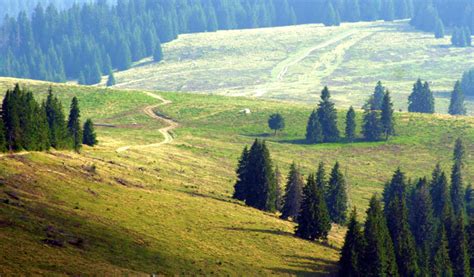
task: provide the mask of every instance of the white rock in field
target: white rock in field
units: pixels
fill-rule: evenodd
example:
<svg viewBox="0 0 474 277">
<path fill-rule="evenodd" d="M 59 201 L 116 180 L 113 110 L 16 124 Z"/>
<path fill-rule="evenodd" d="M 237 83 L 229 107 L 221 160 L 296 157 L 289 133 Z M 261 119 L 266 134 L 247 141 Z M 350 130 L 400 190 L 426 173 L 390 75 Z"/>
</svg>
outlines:
<svg viewBox="0 0 474 277">
<path fill-rule="evenodd" d="M 247 108 L 242 110 L 241 109 L 240 113 L 245 114 L 251 114 L 251 113 L 250 109 Z"/>
</svg>

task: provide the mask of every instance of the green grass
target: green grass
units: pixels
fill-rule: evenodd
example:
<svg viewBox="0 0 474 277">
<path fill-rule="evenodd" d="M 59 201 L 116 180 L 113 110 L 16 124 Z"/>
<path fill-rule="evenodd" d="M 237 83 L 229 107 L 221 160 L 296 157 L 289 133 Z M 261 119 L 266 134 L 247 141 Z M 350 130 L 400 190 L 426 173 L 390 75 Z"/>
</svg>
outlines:
<svg viewBox="0 0 474 277">
<path fill-rule="evenodd" d="M 299 163 L 305 175 L 315 171 L 320 160 L 326 162 L 328 171 L 335 161 L 340 161 L 348 182 L 350 201 L 362 214 L 372 193 L 381 192 L 384 183 L 399 165 L 411 178 L 429 175 L 436 162 L 440 161 L 444 169 L 449 170 L 452 146 L 459 133 L 465 138 L 468 156 L 465 183 L 473 181 L 474 120 L 469 117 L 458 118 L 440 115 L 396 114 L 398 135 L 387 142 L 369 143 L 362 142 L 315 145 L 302 145 L 307 117 L 316 104 L 295 103 L 271 100 L 176 93 L 158 93 L 174 103 L 157 109 L 179 122 L 180 127 L 174 131 L 175 142 L 156 148 L 135 148 L 118 154 L 115 150 L 123 145 L 139 145 L 159 142 L 162 138 L 158 131 L 162 124 L 143 116 L 142 109 L 159 101 L 139 91 L 125 91 L 54 84 L 54 89 L 65 104 L 77 95 L 85 118 L 90 117 L 96 122 L 112 124 L 118 128 L 98 127 L 99 147 L 84 149 L 81 155 L 68 152 L 34 153 L 18 156 L 0 157 L 0 275 L 32 274 L 109 275 L 162 273 L 167 275 L 192 274 L 246 275 L 334 273 L 344 233 L 343 228 L 335 227 L 330 236 L 330 247 L 297 239 L 291 235 L 295 224 L 277 219 L 277 215 L 260 212 L 231 199 L 237 159 L 244 145 L 259 137 L 267 140 L 274 162 L 286 174 L 292 161 Z M 277 111 L 284 115 L 287 128 L 276 136 L 268 135 L 267 117 Z M 49 84 L 22 80 L 23 84 L 31 88 L 40 100 L 44 96 Z M 48 246 L 43 241 L 47 236 L 66 242 L 63 247 Z M 0 90 L 10 87 L 18 80 L 0 78 Z M 68 242 L 78 238 L 85 240 L 81 247 Z M 339 124 L 342 131 L 345 110 L 341 109 Z M 239 114 L 244 107 L 252 110 L 250 115 Z M 362 115 L 358 112 L 359 126 Z"/>
<path fill-rule="evenodd" d="M 249 30 L 220 31 L 216 33 L 205 33 L 180 36 L 177 40 L 164 45 L 165 61 L 155 64 L 148 58 L 136 64 L 132 69 L 114 74 L 118 83 L 116 88 L 150 89 L 168 91 L 177 91 L 238 96 L 252 96 L 277 99 L 294 100 L 310 103 L 317 101 L 319 93 L 324 85 L 328 85 L 333 92 L 334 98 L 339 106 L 346 107 L 350 105 L 361 107 L 373 90 L 377 81 L 382 80 L 392 93 L 396 108 L 406 110 L 408 96 L 416 79 L 420 78 L 431 81 L 431 86 L 436 92 L 438 113 L 447 113 L 449 99 L 444 92 L 452 90 L 455 81 L 460 78 L 463 72 L 471 67 L 474 56 L 474 48 L 458 48 L 450 47 L 450 37 L 436 40 L 432 34 L 420 32 L 409 26 L 408 21 L 391 22 L 346 23 L 339 27 L 324 27 L 320 25 L 307 25 Z M 473 103 L 469 101 L 468 110 L 474 110 Z"/>
</svg>

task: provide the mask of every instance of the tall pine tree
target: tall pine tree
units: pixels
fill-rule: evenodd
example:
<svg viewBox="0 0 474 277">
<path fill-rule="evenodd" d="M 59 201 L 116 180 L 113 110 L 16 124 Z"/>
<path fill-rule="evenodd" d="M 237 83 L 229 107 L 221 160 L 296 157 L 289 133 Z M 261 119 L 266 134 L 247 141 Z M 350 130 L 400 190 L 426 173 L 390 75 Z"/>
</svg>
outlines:
<svg viewBox="0 0 474 277">
<path fill-rule="evenodd" d="M 296 220 L 301 207 L 302 195 L 302 191 L 304 184 L 304 180 L 295 163 L 293 163 L 290 168 L 288 175 L 286 188 L 284 198 L 284 204 L 282 210 L 281 218 L 284 219 L 292 218 Z"/>
</svg>

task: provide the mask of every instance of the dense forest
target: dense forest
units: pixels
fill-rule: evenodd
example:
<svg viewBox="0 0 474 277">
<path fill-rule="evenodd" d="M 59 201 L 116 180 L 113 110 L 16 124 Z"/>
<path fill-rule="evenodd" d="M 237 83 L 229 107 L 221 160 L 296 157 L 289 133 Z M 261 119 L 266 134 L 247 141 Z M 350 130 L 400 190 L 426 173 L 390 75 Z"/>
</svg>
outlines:
<svg viewBox="0 0 474 277">
<path fill-rule="evenodd" d="M 21 12 L 15 17 L 5 17 L 0 30 L 0 75 L 55 81 L 77 80 L 84 85 L 98 83 L 103 75 L 108 75 L 113 69 L 124 70 L 129 68 L 133 62 L 153 55 L 158 62 L 163 56 L 153 54 L 161 52 L 161 44 L 176 39 L 179 33 L 212 32 L 218 30 L 237 29 L 290 25 L 304 23 L 323 23 L 327 25 L 337 25 L 342 21 L 370 21 L 379 19 L 390 20 L 411 17 L 413 12 L 413 0 L 330 0 L 326 1 L 312 0 L 270 0 L 266 1 L 252 0 L 164 0 L 157 1 L 147 0 L 121 0 L 110 6 L 106 0 L 100 0 L 91 4 L 74 5 L 62 11 L 53 5 L 44 6 L 40 4 L 31 12 Z M 13 2 L 7 3 L 7 7 L 13 7 Z"/>
</svg>

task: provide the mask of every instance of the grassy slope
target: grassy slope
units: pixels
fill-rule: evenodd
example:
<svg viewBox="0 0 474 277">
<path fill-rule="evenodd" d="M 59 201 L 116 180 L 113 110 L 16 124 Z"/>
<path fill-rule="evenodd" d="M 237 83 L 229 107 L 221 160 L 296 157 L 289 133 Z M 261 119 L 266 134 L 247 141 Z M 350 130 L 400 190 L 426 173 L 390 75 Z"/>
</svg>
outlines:
<svg viewBox="0 0 474 277">
<path fill-rule="evenodd" d="M 118 147 L 129 144 L 146 144 L 162 140 L 157 130 L 161 125 L 141 115 L 140 110 L 145 106 L 155 104 L 157 100 L 137 91 L 119 91 L 61 85 L 56 88 L 65 103 L 77 94 L 85 115 L 97 122 L 113 124 L 119 128 L 98 128 L 100 147 L 85 150 L 81 156 L 67 152 L 36 153 L 20 156 L 0 158 L 0 199 L 9 199 L 10 204 L 0 204 L 0 252 L 5 253 L 0 261 L 1 271 L 8 273 L 73 273 L 84 272 L 182 273 L 259 274 L 278 273 L 303 274 L 315 271 L 333 271 L 344 231 L 336 228 L 329 239 L 334 248 L 298 240 L 292 236 L 293 224 L 244 206 L 230 199 L 234 178 L 235 163 L 244 144 L 250 144 L 255 137 L 267 138 L 274 160 L 285 173 L 290 163 L 295 160 L 302 166 L 305 174 L 315 170 L 319 160 L 331 164 L 339 159 L 348 178 L 351 202 L 363 211 L 372 192 L 380 192 L 385 181 L 399 164 L 412 177 L 429 174 L 435 162 L 440 161 L 448 170 L 452 144 L 457 134 L 463 134 L 466 139 L 469 157 L 473 154 L 474 119 L 397 113 L 399 135 L 388 142 L 320 145 L 310 146 L 301 144 L 307 118 L 313 106 L 283 102 L 172 93 L 159 93 L 175 103 L 160 107 L 160 112 L 176 119 L 181 125 L 175 132 L 176 141 L 158 148 L 136 149 L 122 153 L 113 151 Z M 288 129 L 276 137 L 267 135 L 266 120 L 269 114 L 276 111 L 284 114 Z M 41 243 L 48 233 L 54 238 L 64 238 L 66 247 L 55 248 Z M 40 98 L 45 95 L 47 84 L 39 82 L 27 82 Z M 0 92 L 12 85 L 15 79 L 0 79 Z M 469 160 L 466 175 L 467 181 L 471 181 L 474 174 L 473 165 Z M 84 245 L 80 248 L 66 242 L 83 237 Z M 243 107 L 252 109 L 250 115 L 238 114 Z M 97 168 L 95 174 L 91 169 L 92 164 Z"/>
<path fill-rule="evenodd" d="M 406 110 L 407 98 L 414 82 L 419 77 L 433 82 L 432 89 L 441 92 L 451 90 L 455 80 L 460 78 L 463 71 L 470 68 L 474 52 L 472 48 L 451 48 L 449 38 L 435 39 L 432 34 L 417 31 L 410 27 L 407 21 L 395 22 L 346 23 L 339 27 L 324 27 L 320 25 L 306 25 L 249 30 L 238 30 L 186 35 L 164 46 L 165 61 L 157 64 L 145 59 L 132 69 L 115 74 L 119 88 L 156 89 L 167 91 L 184 91 L 230 95 L 240 95 L 282 99 L 290 99 L 308 102 L 317 101 L 318 94 L 324 84 L 333 89 L 335 98 L 338 104 L 346 107 L 353 105 L 360 107 L 367 98 L 378 80 L 382 80 L 392 92 L 397 110 L 401 108 Z M 436 93 L 438 111 L 446 114 L 448 102 L 446 93 Z M 474 110 L 470 101 L 468 110 Z"/>
</svg>

